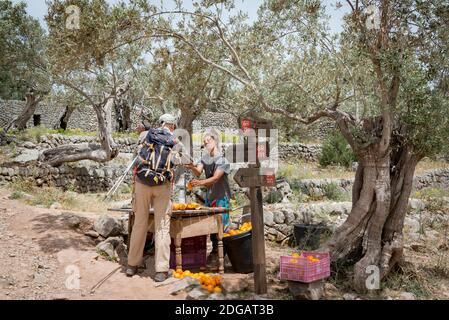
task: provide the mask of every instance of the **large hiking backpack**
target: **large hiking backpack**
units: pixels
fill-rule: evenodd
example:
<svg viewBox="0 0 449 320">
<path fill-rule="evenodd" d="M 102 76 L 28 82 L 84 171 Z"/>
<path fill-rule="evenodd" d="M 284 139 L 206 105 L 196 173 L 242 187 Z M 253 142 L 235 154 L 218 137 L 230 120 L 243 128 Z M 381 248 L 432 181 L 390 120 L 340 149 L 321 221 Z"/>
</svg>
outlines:
<svg viewBox="0 0 449 320">
<path fill-rule="evenodd" d="M 173 165 L 174 151 L 171 151 L 175 144 L 173 135 L 163 129 L 150 129 L 147 134 L 142 144 L 138 155 L 138 159 L 136 169 L 136 175 L 139 179 L 140 182 L 150 186 L 157 186 L 173 180 Z"/>
</svg>

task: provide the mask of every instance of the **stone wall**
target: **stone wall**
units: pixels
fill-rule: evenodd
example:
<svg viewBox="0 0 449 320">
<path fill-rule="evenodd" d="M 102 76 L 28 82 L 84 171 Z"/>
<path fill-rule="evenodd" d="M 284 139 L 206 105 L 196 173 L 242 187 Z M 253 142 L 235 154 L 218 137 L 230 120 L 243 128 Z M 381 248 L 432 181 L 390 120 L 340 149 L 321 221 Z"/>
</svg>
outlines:
<svg viewBox="0 0 449 320">
<path fill-rule="evenodd" d="M 287 160 L 291 158 L 298 158 L 310 161 L 315 161 L 321 150 L 321 145 L 307 145 L 296 143 L 294 144 L 282 144 L 278 146 L 278 156 L 280 160 Z M 94 136 L 77 136 L 58 134 L 52 134 L 48 135 L 44 135 L 39 138 L 39 142 L 35 147 L 40 150 L 57 147 L 63 145 L 85 143 L 99 143 L 98 138 Z M 115 138 L 114 141 L 118 144 L 120 152 L 127 153 L 133 153 L 138 140 L 134 138 Z M 195 159 L 199 158 L 204 151 L 200 150 L 200 143 L 194 143 L 194 157 Z M 226 150 L 231 144 L 229 143 L 225 144 L 221 144 L 222 152 L 224 155 Z"/>
<path fill-rule="evenodd" d="M 97 124 L 96 115 L 92 107 L 88 106 L 84 106 L 75 110 L 71 116 L 68 123 L 68 128 L 77 128 L 91 132 L 95 132 L 98 126 Z M 40 118 L 40 125 L 49 128 L 54 128 L 65 111 L 65 107 L 60 105 L 46 104 L 40 102 L 34 114 Z M 18 116 L 22 111 L 26 104 L 26 101 L 8 100 L 0 100 L 0 125 L 1 127 L 5 126 Z M 138 121 L 137 114 L 131 114 L 131 121 L 134 126 Z M 34 121 L 32 116 L 27 125 L 29 129 L 34 126 Z M 117 123 L 113 120 L 114 130 L 117 128 Z M 115 111 L 112 109 L 112 117 L 115 118 Z"/>
<path fill-rule="evenodd" d="M 320 145 L 308 145 L 297 143 L 293 143 L 291 144 L 279 144 L 278 148 L 279 150 L 279 156 L 280 160 L 284 160 L 285 161 L 293 158 L 296 159 L 301 159 L 309 161 L 317 161 L 322 149 Z"/>
<path fill-rule="evenodd" d="M 449 168 L 444 169 L 439 169 L 426 172 L 414 178 L 413 187 L 417 190 L 432 186 L 437 186 L 441 188 L 449 189 Z"/>
<path fill-rule="evenodd" d="M 193 130 L 196 131 L 202 130 L 206 128 L 212 127 L 218 130 L 234 129 L 238 129 L 238 125 L 237 118 L 229 113 L 217 112 L 212 112 L 206 111 L 208 112 L 203 113 L 200 117 L 193 122 Z"/>
<path fill-rule="evenodd" d="M 51 186 L 63 188 L 64 190 L 71 189 L 78 192 L 103 192 L 109 189 L 118 178 L 125 170 L 125 166 L 97 166 L 93 165 L 88 167 L 64 165 L 58 168 L 41 165 L 39 166 L 28 166 L 0 167 L 0 183 L 4 183 L 13 182 L 22 179 L 39 186 Z M 128 185 L 131 181 L 130 177 L 123 182 Z"/>
</svg>

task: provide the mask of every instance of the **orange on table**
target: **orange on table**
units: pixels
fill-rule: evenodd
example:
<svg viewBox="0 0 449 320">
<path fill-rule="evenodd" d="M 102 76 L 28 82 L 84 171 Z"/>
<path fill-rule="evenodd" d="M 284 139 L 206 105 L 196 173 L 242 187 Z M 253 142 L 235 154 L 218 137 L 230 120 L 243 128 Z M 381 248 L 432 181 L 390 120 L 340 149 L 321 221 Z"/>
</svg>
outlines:
<svg viewBox="0 0 449 320">
<path fill-rule="evenodd" d="M 187 188 L 190 192 L 191 191 L 193 190 L 193 186 L 191 182 L 189 181 L 187 184 Z"/>
<path fill-rule="evenodd" d="M 196 209 L 200 208 L 201 205 L 197 203 L 189 203 L 186 205 L 186 209 L 192 210 L 196 210 Z"/>
</svg>

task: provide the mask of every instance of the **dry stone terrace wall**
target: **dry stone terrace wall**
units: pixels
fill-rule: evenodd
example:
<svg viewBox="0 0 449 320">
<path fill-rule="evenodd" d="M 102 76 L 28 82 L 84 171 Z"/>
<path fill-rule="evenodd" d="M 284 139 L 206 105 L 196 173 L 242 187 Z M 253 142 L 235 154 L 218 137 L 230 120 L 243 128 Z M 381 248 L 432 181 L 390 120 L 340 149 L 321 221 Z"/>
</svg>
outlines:
<svg viewBox="0 0 449 320">
<path fill-rule="evenodd" d="M 28 141 L 21 141 L 17 143 L 18 154 L 15 159 L 22 159 L 18 163 L 13 161 L 6 165 L 0 166 L 0 183 L 6 183 L 14 181 L 18 179 L 27 179 L 38 186 L 45 185 L 67 188 L 72 188 L 77 191 L 82 192 L 100 192 L 108 190 L 126 169 L 126 161 L 123 161 L 119 164 L 114 160 L 106 164 L 98 164 L 89 162 L 65 165 L 58 168 L 49 167 L 42 164 L 38 164 L 34 161 L 43 150 L 69 144 L 95 143 L 99 142 L 97 137 L 89 136 L 71 136 L 59 134 L 51 134 L 38 137 L 39 142 L 35 143 Z M 130 160 L 136 147 L 137 140 L 133 138 L 114 138 L 117 144 L 120 152 L 127 155 Z M 300 152 L 304 152 L 304 159 L 311 152 L 301 144 Z M 283 152 L 290 152 L 291 148 L 281 148 L 278 156 L 283 157 Z M 194 152 L 195 158 L 198 158 L 201 154 L 200 149 Z M 294 148 L 299 146 L 297 143 Z"/>
<path fill-rule="evenodd" d="M 71 189 L 80 192 L 102 192 L 108 190 L 118 178 L 125 171 L 125 166 L 112 166 L 102 167 L 98 166 L 82 167 L 73 167 L 68 165 L 64 165 L 58 168 L 41 165 L 32 167 L 0 167 L 0 184 L 3 183 L 13 182 L 19 179 L 23 179 L 38 186 L 53 186 L 63 188 L 64 190 Z M 129 184 L 132 179 L 126 179 L 125 184 Z"/>
<path fill-rule="evenodd" d="M 297 143 L 292 144 L 279 144 L 278 148 L 279 150 L 279 156 L 280 160 L 288 160 L 293 158 L 296 159 L 302 159 L 308 161 L 317 161 L 322 149 L 321 145 L 308 145 Z"/>
<path fill-rule="evenodd" d="M 44 135 L 39 138 L 40 142 L 37 146 L 38 149 L 45 149 L 54 148 L 63 145 L 73 144 L 90 143 L 99 143 L 98 137 L 88 136 L 70 136 L 59 134 L 53 134 L 51 135 Z M 133 138 L 114 138 L 115 143 L 118 145 L 120 152 L 125 153 L 133 153 L 136 147 L 137 139 Z"/>
<path fill-rule="evenodd" d="M 92 107 L 88 106 L 84 106 L 75 110 L 71 116 L 68 123 L 68 128 L 79 128 L 85 131 L 91 132 L 96 131 L 98 127 L 96 115 Z M 38 117 L 41 125 L 47 128 L 53 128 L 57 125 L 60 118 L 65 113 L 65 106 L 43 103 L 39 103 L 34 115 Z M 0 100 L 0 126 L 3 127 L 8 124 L 19 115 L 20 115 L 26 104 L 26 101 L 10 100 Z M 137 113 L 131 113 L 131 121 L 133 126 L 138 123 L 138 117 Z M 34 126 L 34 120 L 32 116 L 26 126 L 30 128 Z M 117 128 L 117 124 L 114 120 L 113 124 L 115 131 Z M 112 110 L 112 117 L 115 118 L 115 110 Z"/>
</svg>

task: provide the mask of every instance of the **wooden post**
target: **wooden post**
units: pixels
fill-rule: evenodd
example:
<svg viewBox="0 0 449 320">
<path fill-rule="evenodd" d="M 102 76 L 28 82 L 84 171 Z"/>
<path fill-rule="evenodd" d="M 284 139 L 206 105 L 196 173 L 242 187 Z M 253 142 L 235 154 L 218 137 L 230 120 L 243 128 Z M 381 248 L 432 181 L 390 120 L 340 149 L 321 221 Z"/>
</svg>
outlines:
<svg viewBox="0 0 449 320">
<path fill-rule="evenodd" d="M 259 118 L 253 111 L 243 117 L 239 117 L 238 121 L 243 131 L 251 128 L 255 130 L 255 137 L 245 135 L 244 140 L 247 147 L 244 153 L 244 159 L 246 163 L 249 159 L 250 148 L 255 144 L 256 160 L 256 164 L 249 164 L 247 169 L 240 168 L 234 176 L 234 179 L 240 187 L 249 187 L 250 191 L 249 195 L 251 206 L 252 238 L 252 245 L 255 291 L 256 294 L 267 294 L 266 266 L 264 228 L 263 213 L 263 203 L 261 186 L 271 186 L 275 185 L 275 177 L 271 175 L 269 180 L 265 175 L 260 175 L 260 161 L 259 156 L 265 159 L 270 155 L 269 149 L 270 129 L 274 128 L 271 120 Z M 265 150 L 259 154 L 259 129 L 267 129 L 267 140 L 264 145 Z"/>
<path fill-rule="evenodd" d="M 265 250 L 264 228 L 263 213 L 263 203 L 261 187 L 259 186 L 250 188 L 251 213 L 252 227 L 252 248 L 253 258 L 254 274 L 255 294 L 263 294 L 267 293 L 266 265 Z M 260 168 L 259 158 L 257 152 L 259 143 L 258 142 L 258 130 L 256 127 L 256 168 Z"/>
<path fill-rule="evenodd" d="M 265 250 L 264 227 L 263 215 L 262 196 L 261 187 L 250 187 L 251 209 L 252 233 L 252 247 L 254 271 L 255 294 L 263 294 L 267 293 L 266 265 Z"/>
</svg>

